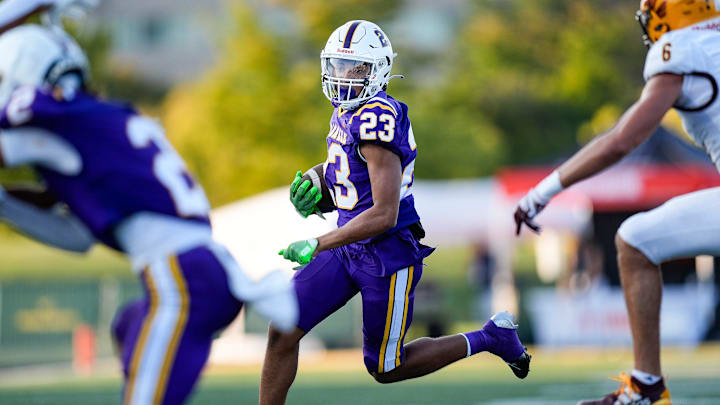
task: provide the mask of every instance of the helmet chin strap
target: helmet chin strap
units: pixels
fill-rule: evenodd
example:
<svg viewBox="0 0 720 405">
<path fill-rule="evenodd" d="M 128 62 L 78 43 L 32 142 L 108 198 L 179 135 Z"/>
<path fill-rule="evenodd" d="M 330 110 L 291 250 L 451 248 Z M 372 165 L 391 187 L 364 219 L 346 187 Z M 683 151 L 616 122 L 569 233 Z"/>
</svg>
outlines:
<svg viewBox="0 0 720 405">
<path fill-rule="evenodd" d="M 388 80 L 388 82 L 393 79 L 396 78 L 400 79 L 404 79 L 406 77 L 403 75 L 391 75 Z"/>
</svg>

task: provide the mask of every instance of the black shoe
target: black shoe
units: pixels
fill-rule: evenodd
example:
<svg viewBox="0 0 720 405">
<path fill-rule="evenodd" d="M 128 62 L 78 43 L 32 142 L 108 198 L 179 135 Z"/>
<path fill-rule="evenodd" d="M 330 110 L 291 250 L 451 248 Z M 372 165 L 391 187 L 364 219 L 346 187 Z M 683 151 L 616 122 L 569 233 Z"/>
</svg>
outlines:
<svg viewBox="0 0 720 405">
<path fill-rule="evenodd" d="M 518 378 L 523 379 L 527 376 L 530 370 L 530 363 L 532 356 L 525 350 L 522 355 L 516 360 L 511 362 L 506 362 L 513 372 Z"/>
</svg>

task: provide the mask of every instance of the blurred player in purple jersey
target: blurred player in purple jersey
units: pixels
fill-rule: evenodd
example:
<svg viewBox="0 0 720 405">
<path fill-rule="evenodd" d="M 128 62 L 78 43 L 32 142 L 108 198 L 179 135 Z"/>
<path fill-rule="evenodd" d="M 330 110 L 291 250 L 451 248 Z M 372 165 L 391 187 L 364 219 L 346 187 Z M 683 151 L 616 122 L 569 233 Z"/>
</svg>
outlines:
<svg viewBox="0 0 720 405">
<path fill-rule="evenodd" d="M 224 247 L 213 241 L 208 215 L 209 205 L 204 192 L 187 171 L 185 164 L 164 135 L 162 127 L 155 121 L 140 115 L 128 105 L 102 101 L 86 91 L 87 59 L 75 41 L 61 30 L 25 24 L 0 35 L 0 166 L 11 167 L 27 165 L 35 169 L 52 195 L 67 208 L 64 212 L 33 207 L 20 200 L 24 194 L 0 192 L 0 216 L 26 234 L 45 243 L 66 249 L 85 252 L 96 240 L 127 255 L 144 288 L 144 297 L 121 310 L 113 326 L 113 334 L 120 348 L 125 378 L 124 404 L 181 404 L 187 400 L 208 357 L 213 335 L 226 326 L 236 317 L 244 302 L 250 303 L 261 313 L 272 320 L 275 328 L 291 330 L 297 322 L 297 303 L 294 291 L 284 274 L 272 273 L 258 282 L 248 279 Z"/>
<path fill-rule="evenodd" d="M 299 308 L 299 319 L 294 333 L 283 335 L 271 327 L 260 390 L 260 405 L 283 404 L 296 374 L 299 340 L 316 325 L 338 309 L 359 292 L 363 302 L 363 352 L 366 369 L 380 383 L 391 383 L 428 374 L 458 360 L 483 351 L 488 351 L 504 359 L 518 377 L 523 378 L 528 374 L 530 358 L 518 338 L 512 316 L 506 312 L 495 315 L 481 330 L 434 339 L 423 338 L 404 344 L 405 335 L 412 321 L 414 292 L 423 272 L 423 260 L 434 250 L 418 242 L 424 235 L 412 195 L 413 175 L 417 149 L 406 106 L 385 93 L 390 78 L 394 54 L 388 38 L 378 26 L 368 21 L 350 21 L 333 32 L 321 54 L 323 91 L 334 106 L 327 142 L 328 158 L 324 165 L 324 180 L 333 197 L 339 216 L 337 229 L 319 237 L 293 243 L 280 252 L 288 259 L 304 265 L 294 276 Z M 300 214 L 306 216 L 316 211 L 320 191 L 308 181 L 302 182 L 299 173 L 291 186 L 291 200 Z"/>
</svg>

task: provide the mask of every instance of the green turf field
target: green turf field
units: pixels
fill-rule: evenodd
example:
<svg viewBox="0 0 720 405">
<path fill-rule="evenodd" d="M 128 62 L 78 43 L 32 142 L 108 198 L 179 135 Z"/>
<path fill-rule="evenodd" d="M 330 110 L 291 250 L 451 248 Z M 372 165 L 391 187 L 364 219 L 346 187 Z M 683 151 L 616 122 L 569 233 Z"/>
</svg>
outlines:
<svg viewBox="0 0 720 405">
<path fill-rule="evenodd" d="M 481 355 L 449 367 L 433 375 L 402 383 L 383 386 L 374 382 L 362 369 L 360 351 L 355 351 L 329 355 L 325 358 L 302 361 L 299 375 L 289 395 L 288 404 L 395 404 L 399 405 L 428 404 L 450 404 L 467 405 L 474 404 L 557 405 L 574 404 L 578 399 L 600 395 L 615 389 L 617 385 L 606 377 L 629 367 L 629 353 L 624 350 L 602 350 L 575 349 L 558 351 L 532 351 L 536 354 L 530 376 L 522 381 L 515 379 L 505 365 L 489 355 Z M 29 373 L 26 382 L 7 384 L 0 379 L 0 404 L 119 404 L 120 379 L 116 376 L 102 377 L 75 377 L 58 375 L 45 382 Z M 720 346 L 710 346 L 697 350 L 671 349 L 665 352 L 664 361 L 675 405 L 720 405 Z M 209 370 L 191 403 L 196 404 L 256 404 L 259 366 L 244 367 L 214 367 Z"/>
</svg>

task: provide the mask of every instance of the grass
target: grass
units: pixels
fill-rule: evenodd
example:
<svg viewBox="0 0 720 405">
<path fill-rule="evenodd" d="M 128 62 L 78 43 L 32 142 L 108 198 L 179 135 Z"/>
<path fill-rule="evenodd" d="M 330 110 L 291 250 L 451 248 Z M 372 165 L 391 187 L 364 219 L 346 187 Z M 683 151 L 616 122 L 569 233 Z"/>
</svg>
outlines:
<svg viewBox="0 0 720 405">
<path fill-rule="evenodd" d="M 485 353 L 458 363 L 429 376 L 396 384 L 380 385 L 374 382 L 362 367 L 361 353 L 357 350 L 329 353 L 325 358 L 301 360 L 300 372 L 288 398 L 288 405 L 317 404 L 394 404 L 398 405 L 443 404 L 467 405 L 484 404 L 512 404 L 516 405 L 551 404 L 557 405 L 574 404 L 578 399 L 599 396 L 615 389 L 616 385 L 608 376 L 630 368 L 630 353 L 626 350 L 611 349 L 593 350 L 587 349 L 541 350 L 531 350 L 535 354 L 531 375 L 525 380 L 516 380 L 503 363 Z M 70 375 L 57 375 L 44 382 L 29 375 L 26 382 L 10 384 L 0 382 L 0 404 L 108 404 L 119 403 L 120 380 L 118 376 L 74 377 Z M 666 349 L 663 358 L 675 404 L 709 405 L 718 403 L 720 396 L 720 346 L 707 346 L 696 350 Z M 259 365 L 238 367 L 210 367 L 190 403 L 195 405 L 228 403 L 247 404 L 256 403 Z"/>
</svg>

